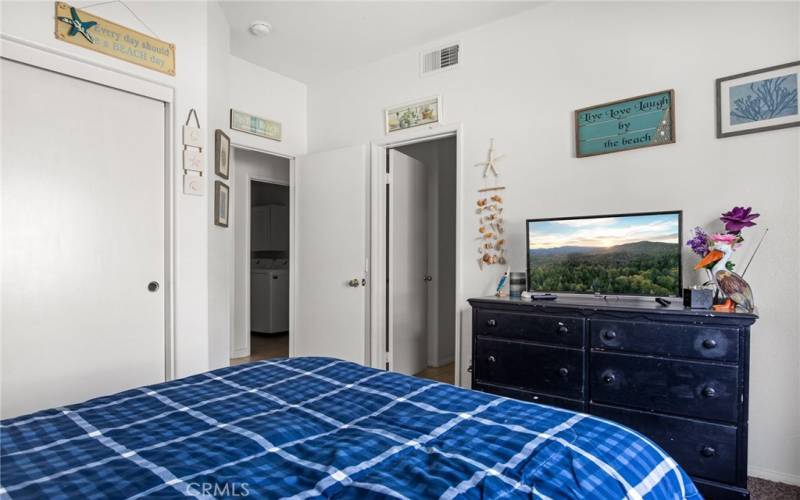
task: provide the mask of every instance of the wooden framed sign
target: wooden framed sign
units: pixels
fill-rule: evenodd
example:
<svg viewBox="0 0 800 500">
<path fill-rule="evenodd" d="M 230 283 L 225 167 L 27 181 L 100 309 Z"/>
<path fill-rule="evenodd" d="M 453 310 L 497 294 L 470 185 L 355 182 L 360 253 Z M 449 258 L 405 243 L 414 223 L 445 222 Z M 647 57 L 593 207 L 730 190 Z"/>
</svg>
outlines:
<svg viewBox="0 0 800 500">
<path fill-rule="evenodd" d="M 62 41 L 102 53 L 159 72 L 175 76 L 175 45 L 141 33 L 76 8 L 62 2 L 55 2 L 55 37 Z"/>
<path fill-rule="evenodd" d="M 673 143 L 675 142 L 674 110 L 674 91 L 671 89 L 576 110 L 574 115 L 575 129 L 576 156 L 580 158 L 590 156 Z"/>
</svg>

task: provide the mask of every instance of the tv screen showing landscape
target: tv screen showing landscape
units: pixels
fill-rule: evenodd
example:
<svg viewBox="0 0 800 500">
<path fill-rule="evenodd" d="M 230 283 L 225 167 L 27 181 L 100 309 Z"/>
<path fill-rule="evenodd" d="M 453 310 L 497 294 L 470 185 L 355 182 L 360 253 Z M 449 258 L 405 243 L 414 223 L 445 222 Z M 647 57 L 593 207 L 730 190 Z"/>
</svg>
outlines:
<svg viewBox="0 0 800 500">
<path fill-rule="evenodd" d="M 681 212 L 658 213 L 572 218 L 532 220 L 527 221 L 528 261 L 528 287 L 530 291 L 612 295 L 679 296 L 681 289 L 681 246 L 680 242 Z"/>
</svg>

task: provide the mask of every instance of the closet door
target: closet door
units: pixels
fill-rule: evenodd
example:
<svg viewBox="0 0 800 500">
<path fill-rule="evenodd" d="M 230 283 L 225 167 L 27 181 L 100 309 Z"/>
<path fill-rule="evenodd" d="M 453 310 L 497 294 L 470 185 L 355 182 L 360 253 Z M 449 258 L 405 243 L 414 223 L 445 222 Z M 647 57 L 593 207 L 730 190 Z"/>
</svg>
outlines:
<svg viewBox="0 0 800 500">
<path fill-rule="evenodd" d="M 298 157 L 295 164 L 295 258 L 289 261 L 293 271 L 291 281 L 295 323 L 290 333 L 290 340 L 293 344 L 292 356 L 328 356 L 367 364 L 368 342 L 366 333 L 367 289 L 367 246 L 368 172 L 369 160 L 366 146 L 357 146 Z"/>
<path fill-rule="evenodd" d="M 2 90 L 2 418 L 7 418 L 41 409 L 72 403 L 165 379 L 165 103 L 2 58 Z"/>
</svg>

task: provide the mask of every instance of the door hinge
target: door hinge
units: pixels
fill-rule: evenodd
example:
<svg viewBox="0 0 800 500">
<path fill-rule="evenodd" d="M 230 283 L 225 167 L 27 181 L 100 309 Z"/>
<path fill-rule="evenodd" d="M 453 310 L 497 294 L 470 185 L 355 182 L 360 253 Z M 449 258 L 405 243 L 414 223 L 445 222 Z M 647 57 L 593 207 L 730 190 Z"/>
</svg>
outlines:
<svg viewBox="0 0 800 500">
<path fill-rule="evenodd" d="M 387 172 L 385 175 L 385 184 L 387 184 L 387 185 L 392 183 L 392 174 Z"/>
</svg>

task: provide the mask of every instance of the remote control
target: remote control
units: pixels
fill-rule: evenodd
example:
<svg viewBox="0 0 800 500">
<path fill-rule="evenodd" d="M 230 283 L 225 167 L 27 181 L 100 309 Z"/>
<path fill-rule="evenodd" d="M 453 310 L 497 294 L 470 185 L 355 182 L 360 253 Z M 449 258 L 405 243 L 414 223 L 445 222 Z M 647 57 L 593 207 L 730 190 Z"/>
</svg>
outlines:
<svg viewBox="0 0 800 500">
<path fill-rule="evenodd" d="M 671 303 L 672 302 L 664 298 L 659 297 L 654 300 L 662 306 L 666 307 L 670 305 Z"/>
</svg>

